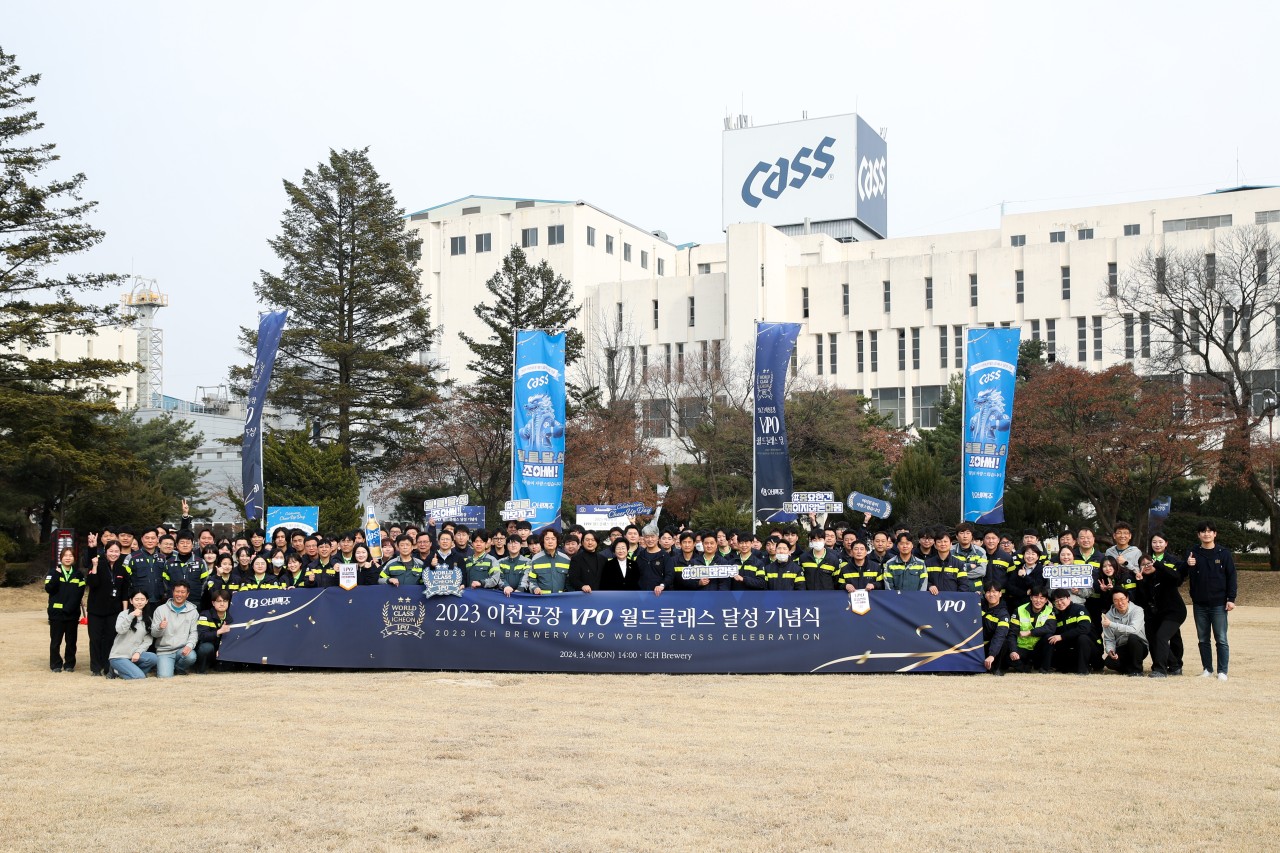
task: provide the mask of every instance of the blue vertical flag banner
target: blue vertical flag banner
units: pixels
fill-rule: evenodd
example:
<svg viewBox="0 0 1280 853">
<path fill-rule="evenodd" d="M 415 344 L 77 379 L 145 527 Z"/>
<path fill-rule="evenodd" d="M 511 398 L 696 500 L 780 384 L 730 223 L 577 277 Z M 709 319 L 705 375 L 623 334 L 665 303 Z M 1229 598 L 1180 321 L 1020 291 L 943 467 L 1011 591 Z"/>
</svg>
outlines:
<svg viewBox="0 0 1280 853">
<path fill-rule="evenodd" d="M 565 451 L 564 429 L 566 398 L 565 375 L 565 333 L 553 335 L 538 330 L 519 330 L 516 335 L 513 386 L 512 439 L 512 500 L 528 499 L 535 513 L 529 522 L 534 532 L 549 527 L 560 529 Z"/>
<path fill-rule="evenodd" d="M 756 523 L 793 521 L 797 516 L 783 511 L 783 503 L 790 500 L 793 480 L 784 416 L 785 383 L 791 355 L 801 328 L 799 323 L 756 323 L 754 375 L 754 489 L 753 506 Z"/>
<path fill-rule="evenodd" d="M 262 519 L 265 510 L 262 459 L 262 412 L 282 332 L 288 317 L 287 309 L 261 314 L 258 331 L 256 358 L 250 384 L 242 447 L 242 479 L 245 519 Z"/>
<path fill-rule="evenodd" d="M 1018 329 L 982 329 L 969 329 L 966 333 L 965 407 L 964 412 L 965 426 L 962 451 L 962 514 L 965 521 L 987 524 L 1003 523 L 1004 519 L 1003 503 L 1020 334 Z"/>
<path fill-rule="evenodd" d="M 1164 525 L 1171 512 L 1172 496 L 1157 496 L 1149 509 L 1148 526 L 1148 536 L 1163 532 Z"/>
</svg>

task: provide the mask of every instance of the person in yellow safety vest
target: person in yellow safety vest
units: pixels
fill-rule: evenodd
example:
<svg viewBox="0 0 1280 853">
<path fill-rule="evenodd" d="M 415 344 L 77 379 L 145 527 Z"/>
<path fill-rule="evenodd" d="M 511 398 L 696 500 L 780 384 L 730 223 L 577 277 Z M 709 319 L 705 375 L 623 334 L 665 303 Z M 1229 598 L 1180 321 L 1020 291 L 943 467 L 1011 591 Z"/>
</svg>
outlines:
<svg viewBox="0 0 1280 853">
<path fill-rule="evenodd" d="M 1016 647 L 1009 655 L 1012 668 L 1019 672 L 1036 671 L 1044 674 L 1051 670 L 1053 647 L 1046 640 L 1057 633 L 1057 623 L 1054 610 L 1049 606 L 1048 591 L 1043 587 L 1037 587 L 1031 590 L 1029 602 L 1019 607 L 1012 619 L 1011 629 L 1017 632 Z"/>
</svg>

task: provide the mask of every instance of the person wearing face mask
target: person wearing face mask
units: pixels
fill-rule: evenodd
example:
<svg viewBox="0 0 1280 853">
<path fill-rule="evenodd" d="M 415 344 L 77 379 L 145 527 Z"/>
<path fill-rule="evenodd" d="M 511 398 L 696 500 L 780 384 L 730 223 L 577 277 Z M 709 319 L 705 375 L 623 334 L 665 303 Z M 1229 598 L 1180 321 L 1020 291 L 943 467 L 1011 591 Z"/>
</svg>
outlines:
<svg viewBox="0 0 1280 853">
<path fill-rule="evenodd" d="M 839 572 L 839 561 L 835 554 L 827 550 L 825 530 L 815 527 L 809 531 L 809 551 L 798 556 L 798 562 L 804 577 L 805 590 L 833 590 L 837 588 L 837 576 Z"/>
<path fill-rule="evenodd" d="M 305 581 L 301 555 L 290 552 L 286 557 L 279 550 L 273 554 L 272 563 L 272 570 L 277 576 L 279 585 L 283 588 L 303 587 Z M 283 562 L 280 566 L 277 561 Z"/>
<path fill-rule="evenodd" d="M 791 549 L 789 543 L 784 539 L 777 543 L 773 559 L 767 568 L 765 577 L 767 590 L 805 590 L 805 580 L 803 570 L 791 560 Z"/>
</svg>

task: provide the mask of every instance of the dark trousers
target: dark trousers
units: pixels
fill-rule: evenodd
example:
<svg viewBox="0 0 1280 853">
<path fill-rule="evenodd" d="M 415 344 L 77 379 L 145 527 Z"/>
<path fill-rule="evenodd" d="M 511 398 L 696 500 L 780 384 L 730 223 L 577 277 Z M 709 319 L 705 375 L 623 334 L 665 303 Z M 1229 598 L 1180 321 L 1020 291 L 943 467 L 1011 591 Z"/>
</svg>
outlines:
<svg viewBox="0 0 1280 853">
<path fill-rule="evenodd" d="M 994 659 L 991 667 L 990 672 L 995 673 L 1002 673 L 1010 668 L 1010 662 L 1008 658 L 1008 651 L 1007 646 L 1002 645 L 1000 650 L 994 652 L 989 648 L 985 650 L 988 656 L 994 655 Z"/>
<path fill-rule="evenodd" d="M 118 614 L 106 615 L 97 615 L 90 613 L 88 617 L 88 631 L 91 671 L 95 674 L 108 672 L 109 667 L 108 660 L 110 650 L 115 638 L 115 620 Z"/>
<path fill-rule="evenodd" d="M 202 675 L 208 672 L 211 664 L 216 668 L 218 664 L 216 657 L 216 648 L 213 643 L 207 642 L 199 642 L 196 649 L 197 656 L 196 671 Z"/>
<path fill-rule="evenodd" d="M 50 619 L 50 669 L 65 668 L 69 669 L 75 667 L 79 624 L 78 619 Z M 65 655 L 61 653 L 65 641 Z"/>
<path fill-rule="evenodd" d="M 1104 665 L 1123 674 L 1128 674 L 1134 672 L 1141 673 L 1143 669 L 1143 663 L 1148 653 L 1147 643 L 1137 636 L 1130 636 L 1122 642 L 1117 642 L 1117 659 L 1113 660 L 1108 657 L 1104 657 Z"/>
<path fill-rule="evenodd" d="M 1088 674 L 1090 670 L 1090 662 L 1095 643 L 1091 635 L 1087 634 L 1081 636 L 1062 640 L 1052 646 L 1052 653 L 1053 665 L 1057 671 L 1065 673 Z M 1047 644 L 1047 638 L 1041 644 Z"/>
<path fill-rule="evenodd" d="M 1048 644 L 1046 639 L 1041 639 L 1033 649 L 1029 650 L 1020 648 L 1016 649 L 1020 660 L 1008 662 L 1010 669 L 1019 672 L 1029 672 L 1033 670 L 1040 672 L 1047 672 L 1051 668 L 1053 647 Z"/>
<path fill-rule="evenodd" d="M 1184 651 L 1180 628 L 1186 618 L 1186 612 L 1184 611 L 1159 615 L 1149 629 L 1152 639 L 1151 651 L 1152 655 L 1153 671 L 1168 673 L 1182 668 Z"/>
</svg>

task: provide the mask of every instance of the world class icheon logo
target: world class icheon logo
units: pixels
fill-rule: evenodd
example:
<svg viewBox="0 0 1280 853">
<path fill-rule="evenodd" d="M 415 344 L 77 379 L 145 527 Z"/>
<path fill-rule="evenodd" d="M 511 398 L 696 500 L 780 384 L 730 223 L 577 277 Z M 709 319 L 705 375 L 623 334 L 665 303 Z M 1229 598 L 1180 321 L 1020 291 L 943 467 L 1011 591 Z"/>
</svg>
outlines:
<svg viewBox="0 0 1280 853">
<path fill-rule="evenodd" d="M 763 200 L 762 196 L 777 200 L 788 187 L 799 189 L 812 177 L 821 179 L 826 176 L 835 162 L 835 156 L 829 150 L 836 142 L 835 138 L 825 135 L 815 148 L 802 147 L 791 157 L 780 157 L 772 164 L 765 161 L 758 162 L 748 174 L 741 188 L 741 198 L 749 206 L 756 209 Z M 757 192 L 756 185 L 762 175 L 764 179 Z"/>
</svg>

